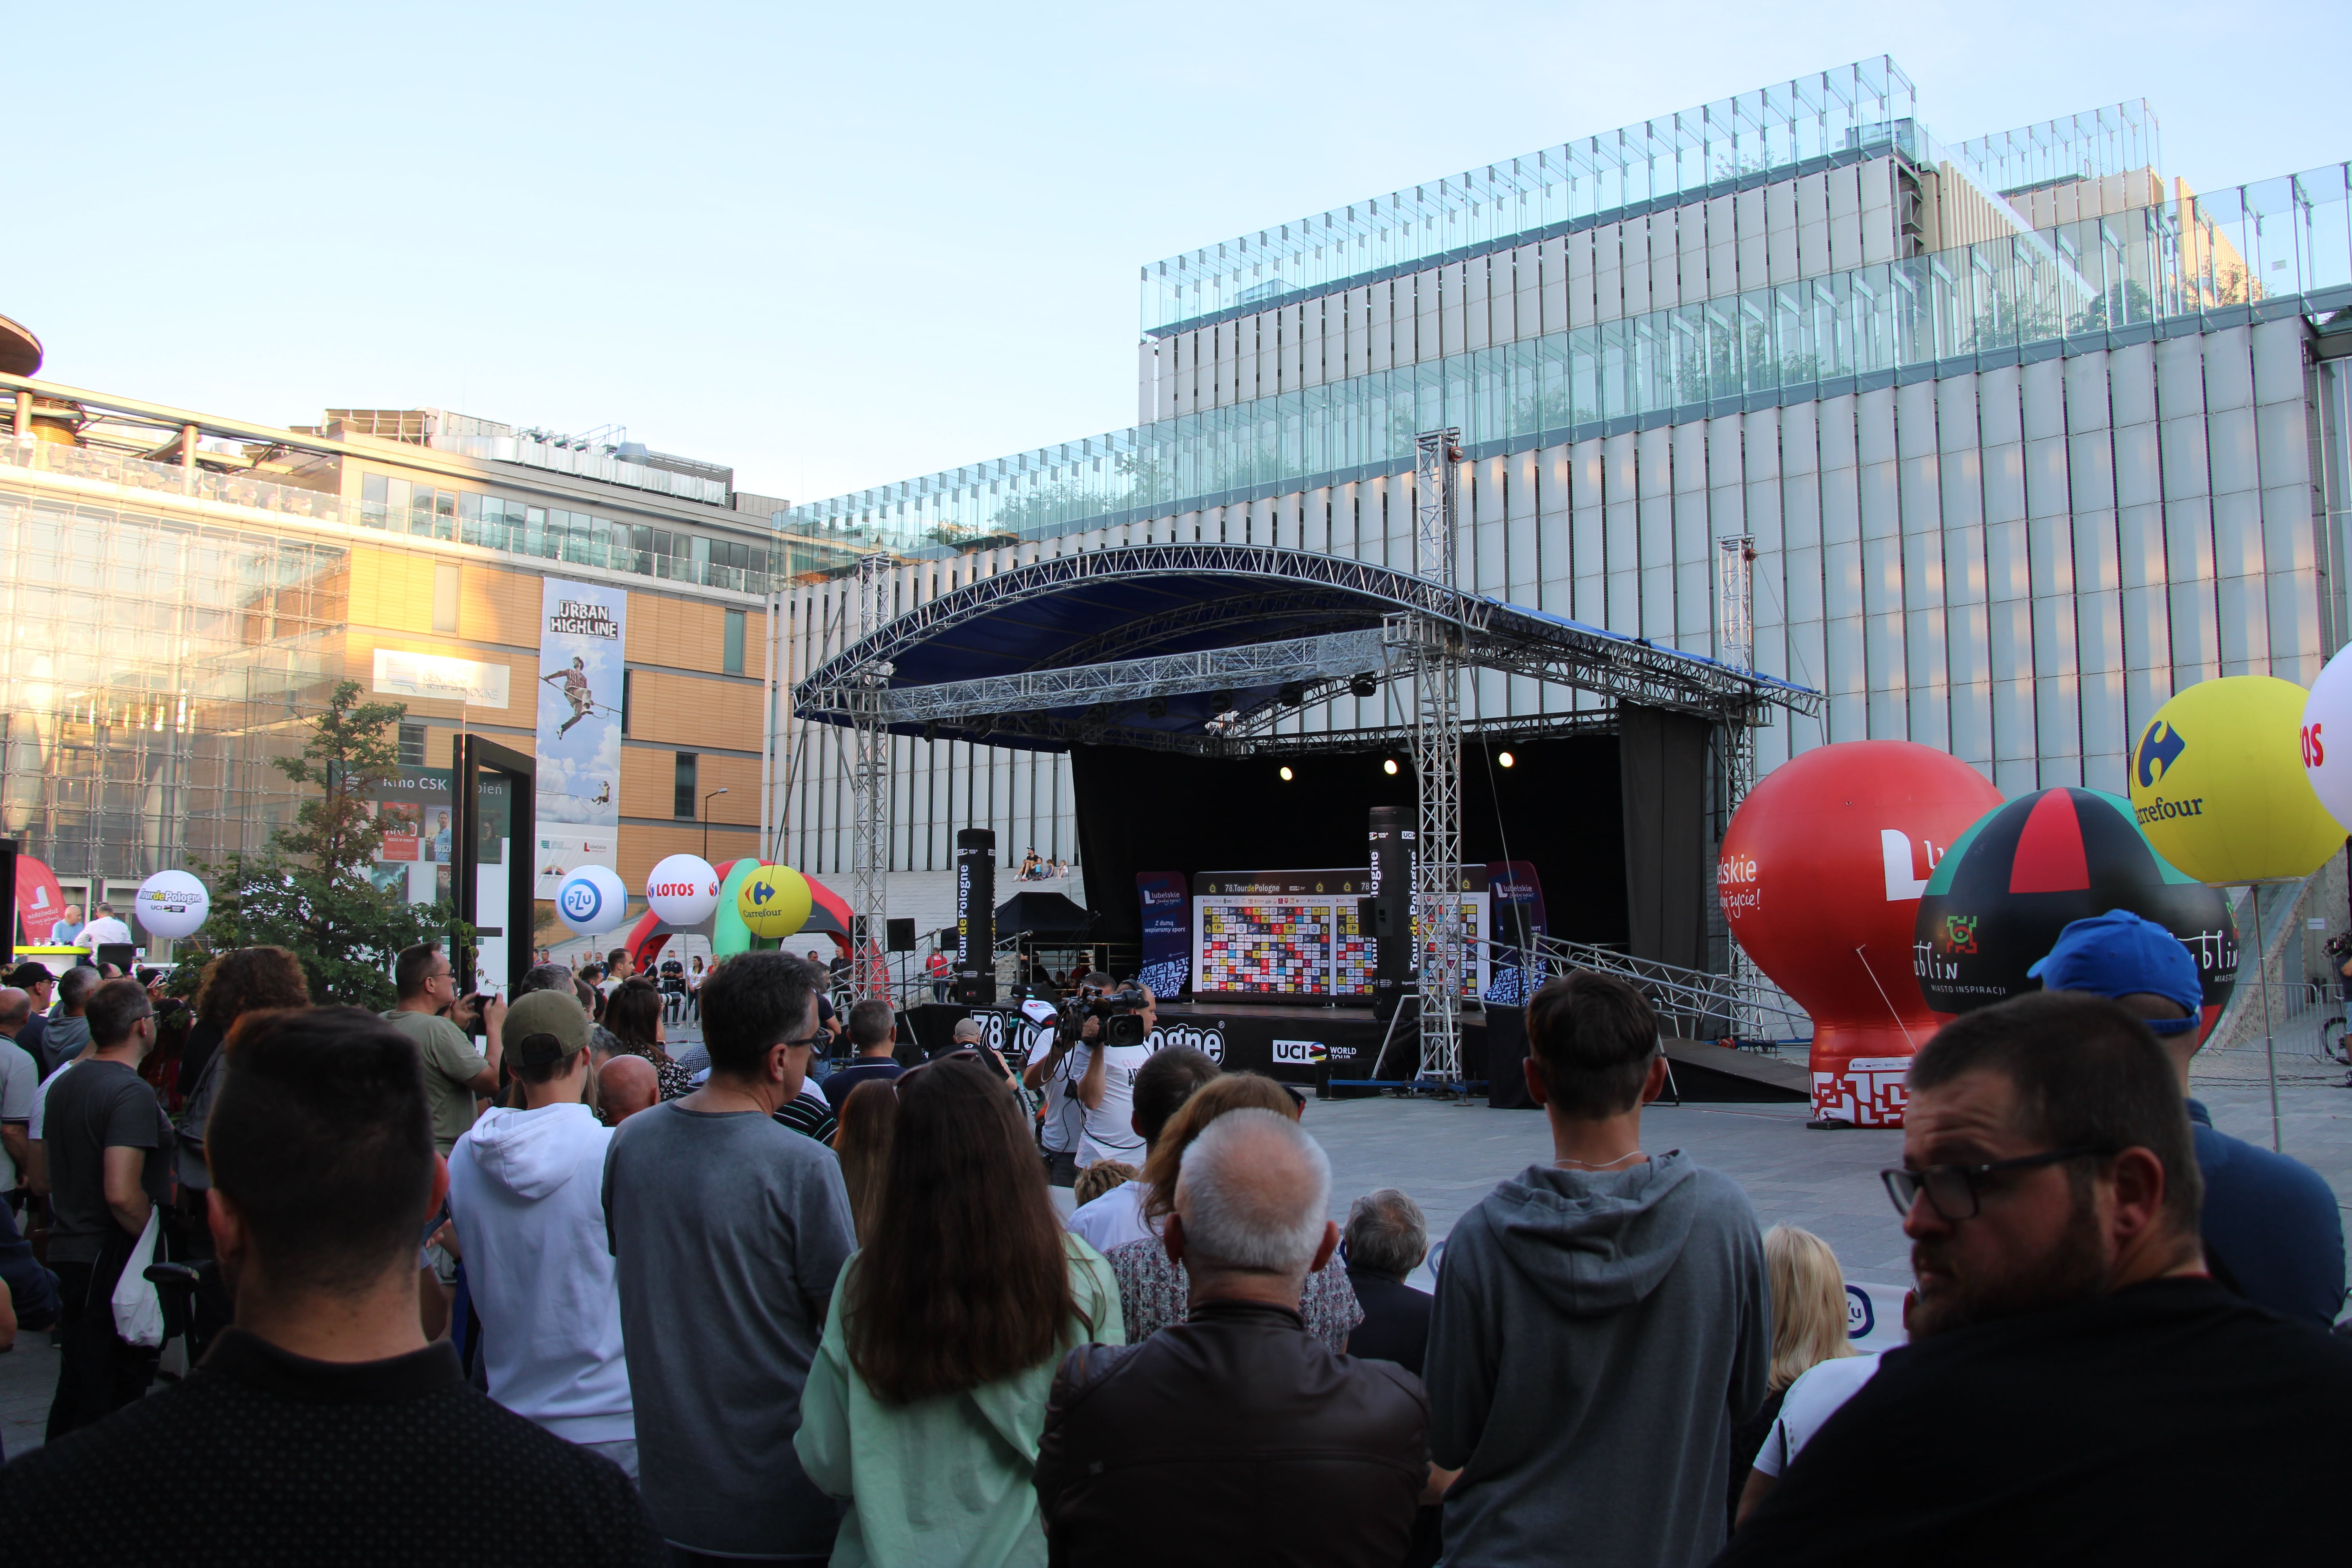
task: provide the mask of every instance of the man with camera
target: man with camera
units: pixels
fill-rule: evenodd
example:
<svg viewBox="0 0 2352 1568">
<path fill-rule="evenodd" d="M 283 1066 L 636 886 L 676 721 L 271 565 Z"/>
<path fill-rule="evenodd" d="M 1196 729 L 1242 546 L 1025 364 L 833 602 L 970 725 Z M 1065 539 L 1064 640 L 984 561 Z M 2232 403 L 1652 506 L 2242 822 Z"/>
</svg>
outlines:
<svg viewBox="0 0 2352 1568">
<path fill-rule="evenodd" d="M 422 1063 L 436 1150 L 446 1157 L 459 1137 L 472 1126 L 478 1110 L 477 1097 L 495 1094 L 499 1088 L 500 1029 L 506 1010 L 504 1002 L 474 994 L 457 998 L 452 963 L 437 943 L 426 942 L 402 951 L 394 965 L 397 1006 L 382 1016 L 416 1046 Z M 478 1026 L 488 1029 L 487 1051 L 477 1053 L 468 1032 Z"/>
<path fill-rule="evenodd" d="M 1023 1088 L 1042 1097 L 1044 1104 L 1039 1137 L 1049 1184 L 1066 1189 L 1075 1185 L 1077 1145 L 1085 1120 L 1085 1108 L 1076 1097 L 1076 1079 L 1084 1065 L 1076 1055 L 1078 1047 L 1096 1039 L 1101 1022 L 1094 1016 L 1074 1010 L 1064 1015 L 1046 1053 L 1029 1061 L 1022 1074 Z"/>
<path fill-rule="evenodd" d="M 1120 990 L 1103 996 L 1091 1010 L 1101 1018 L 1099 1041 L 1080 1046 L 1075 1094 L 1086 1112 L 1075 1158 L 1077 1168 L 1109 1159 L 1140 1165 L 1146 1143 L 1132 1123 L 1134 1078 L 1151 1054 L 1146 1043 L 1157 1026 L 1156 999 L 1150 991 L 1129 983 Z"/>
</svg>

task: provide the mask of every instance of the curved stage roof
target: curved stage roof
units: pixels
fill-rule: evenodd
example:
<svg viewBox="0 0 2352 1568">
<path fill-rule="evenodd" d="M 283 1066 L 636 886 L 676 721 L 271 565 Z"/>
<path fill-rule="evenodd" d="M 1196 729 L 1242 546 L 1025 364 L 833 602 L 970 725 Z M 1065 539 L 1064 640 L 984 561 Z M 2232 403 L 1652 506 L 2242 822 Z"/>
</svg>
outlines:
<svg viewBox="0 0 2352 1568">
<path fill-rule="evenodd" d="M 1458 629 L 1465 663 L 1554 681 L 1623 700 L 1720 719 L 1769 705 L 1816 711 L 1820 694 L 1779 679 L 1483 595 L 1444 589 L 1393 569 L 1321 553 L 1231 544 L 1155 544 L 1057 555 L 979 580 L 897 617 L 818 668 L 794 689 L 795 710 L 803 718 L 846 724 L 857 671 L 880 660 L 890 671 L 881 700 L 887 729 L 1055 751 L 1075 743 L 1121 743 L 1205 752 L 1246 752 L 1281 712 L 1335 694 L 1366 677 L 1381 682 L 1406 668 L 1383 638 L 1383 621 L 1408 614 L 1433 615 Z M 1367 731 L 1365 746 L 1385 743 Z"/>
</svg>

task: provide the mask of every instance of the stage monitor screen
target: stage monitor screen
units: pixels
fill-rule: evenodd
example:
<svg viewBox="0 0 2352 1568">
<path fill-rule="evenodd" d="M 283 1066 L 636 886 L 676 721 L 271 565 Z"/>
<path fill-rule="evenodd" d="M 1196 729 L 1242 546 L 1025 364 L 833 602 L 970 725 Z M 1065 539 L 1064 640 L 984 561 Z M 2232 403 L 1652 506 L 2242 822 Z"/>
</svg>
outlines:
<svg viewBox="0 0 2352 1568">
<path fill-rule="evenodd" d="M 1358 900 L 1370 893 L 1368 868 L 1266 872 L 1204 872 L 1194 881 L 1192 949 L 1195 997 L 1236 1000 L 1300 997 L 1350 1002 L 1372 996 L 1372 946 L 1360 927 Z M 1475 866 L 1459 870 L 1465 952 L 1464 997 L 1482 996 L 1487 984 L 1488 887 L 1486 868 Z"/>
</svg>

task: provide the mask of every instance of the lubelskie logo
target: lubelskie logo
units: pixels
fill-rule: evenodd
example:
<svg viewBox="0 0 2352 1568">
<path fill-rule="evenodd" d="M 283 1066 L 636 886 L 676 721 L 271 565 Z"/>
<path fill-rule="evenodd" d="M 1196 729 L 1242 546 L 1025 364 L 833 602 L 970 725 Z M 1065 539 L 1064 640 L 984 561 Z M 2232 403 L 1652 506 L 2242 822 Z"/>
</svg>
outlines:
<svg viewBox="0 0 2352 1568">
<path fill-rule="evenodd" d="M 2177 730 L 2161 719 L 2152 722 L 2144 733 L 2137 752 L 2136 764 L 2138 783 L 2144 788 L 2154 788 L 2186 749 L 2186 742 Z"/>
</svg>

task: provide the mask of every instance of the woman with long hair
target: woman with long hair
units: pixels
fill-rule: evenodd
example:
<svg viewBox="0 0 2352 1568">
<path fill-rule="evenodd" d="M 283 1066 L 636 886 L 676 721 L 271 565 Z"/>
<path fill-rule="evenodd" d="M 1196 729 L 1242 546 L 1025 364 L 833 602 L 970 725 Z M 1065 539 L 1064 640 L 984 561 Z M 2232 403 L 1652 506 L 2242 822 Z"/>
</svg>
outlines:
<svg viewBox="0 0 2352 1568">
<path fill-rule="evenodd" d="M 862 1247 L 873 1239 L 880 1195 L 888 1173 L 898 1101 L 893 1081 L 871 1080 L 855 1084 L 837 1108 L 838 1121 L 833 1144 L 848 1195 L 856 1237 Z"/>
<path fill-rule="evenodd" d="M 1161 1130 L 1147 1158 L 1141 1178 L 1149 1190 L 1141 1210 L 1145 1224 L 1157 1234 L 1172 1210 L 1184 1150 L 1219 1116 L 1243 1109 L 1270 1110 L 1298 1121 L 1302 1107 L 1283 1086 L 1255 1073 L 1233 1072 L 1217 1077 L 1199 1088 Z M 1118 1281 L 1129 1343 L 1139 1343 L 1160 1329 L 1186 1320 L 1190 1278 L 1181 1264 L 1170 1260 L 1158 1234 L 1112 1247 L 1107 1256 Z M 1300 1307 L 1307 1329 L 1336 1353 L 1344 1352 L 1349 1334 L 1365 1317 L 1347 1275 L 1343 1259 L 1336 1252 L 1324 1268 L 1307 1276 Z"/>
<path fill-rule="evenodd" d="M 617 1038 L 621 1052 L 640 1056 L 654 1063 L 662 1100 L 670 1100 L 693 1091 L 691 1073 L 666 1051 L 661 994 L 653 984 L 635 976 L 623 983 L 605 1000 L 603 1024 Z"/>
<path fill-rule="evenodd" d="M 851 1096 L 896 1091 L 897 1121 L 871 1233 L 843 1268 L 803 1395 L 795 1450 L 811 1480 L 847 1502 L 834 1561 L 883 1564 L 1044 1564 L 1047 1554 L 1033 1479 L 1047 1393 L 1061 1355 L 1079 1342 L 1118 1340 L 1121 1331 L 1117 1288 L 1101 1257 L 1059 1225 L 1034 1147 L 999 1078 L 969 1058 L 948 1057 L 910 1070 L 890 1086 L 863 1085 Z"/>
<path fill-rule="evenodd" d="M 1820 1363 L 1853 1354 L 1848 1333 L 1847 1300 L 1842 1269 L 1832 1249 L 1817 1235 L 1795 1226 L 1777 1224 L 1763 1235 L 1763 1247 L 1770 1290 L 1772 1341 L 1766 1401 L 1749 1420 L 1734 1426 L 1727 1500 L 1734 1525 L 1755 1458 L 1780 1415 L 1787 1391 L 1797 1379 Z"/>
</svg>

